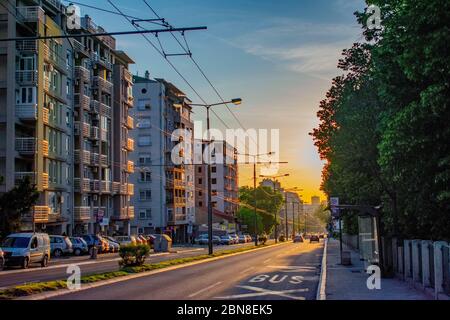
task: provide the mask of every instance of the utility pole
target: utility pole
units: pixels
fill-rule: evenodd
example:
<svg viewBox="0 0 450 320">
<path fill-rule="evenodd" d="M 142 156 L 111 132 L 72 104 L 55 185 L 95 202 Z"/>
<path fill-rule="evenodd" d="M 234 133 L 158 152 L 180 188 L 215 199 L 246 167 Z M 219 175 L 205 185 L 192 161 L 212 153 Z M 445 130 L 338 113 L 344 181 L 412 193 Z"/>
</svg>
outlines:
<svg viewBox="0 0 450 320">
<path fill-rule="evenodd" d="M 295 202 L 292 202 L 292 216 L 293 220 L 292 229 L 292 235 L 295 236 Z"/>
<path fill-rule="evenodd" d="M 287 242 L 288 236 L 288 208 L 287 195 L 287 191 L 285 191 L 285 237 Z"/>
</svg>

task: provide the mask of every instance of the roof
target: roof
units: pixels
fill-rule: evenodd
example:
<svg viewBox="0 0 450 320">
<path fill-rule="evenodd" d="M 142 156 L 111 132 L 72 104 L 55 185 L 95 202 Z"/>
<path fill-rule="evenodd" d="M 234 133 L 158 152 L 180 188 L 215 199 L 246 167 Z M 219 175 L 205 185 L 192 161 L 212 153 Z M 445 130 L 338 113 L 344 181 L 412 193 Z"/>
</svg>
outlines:
<svg viewBox="0 0 450 320">
<path fill-rule="evenodd" d="M 130 64 L 134 64 L 136 62 L 133 60 L 123 51 L 121 50 L 116 50 L 115 53 L 117 57 L 118 58 L 126 63 Z"/>
</svg>

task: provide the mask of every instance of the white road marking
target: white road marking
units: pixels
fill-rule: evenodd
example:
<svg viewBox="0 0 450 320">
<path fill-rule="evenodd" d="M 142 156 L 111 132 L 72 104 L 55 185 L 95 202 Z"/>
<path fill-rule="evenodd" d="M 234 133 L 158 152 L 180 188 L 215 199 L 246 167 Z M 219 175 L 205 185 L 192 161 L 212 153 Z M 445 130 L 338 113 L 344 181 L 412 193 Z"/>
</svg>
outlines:
<svg viewBox="0 0 450 320">
<path fill-rule="evenodd" d="M 250 286 L 236 286 L 239 288 L 245 289 L 250 291 L 254 291 L 253 293 L 241 294 L 220 297 L 216 297 L 216 299 L 228 299 L 249 298 L 261 296 L 274 295 L 283 297 L 295 300 L 306 300 L 306 297 L 297 297 L 288 294 L 291 293 L 308 292 L 309 290 L 308 288 L 300 289 L 289 290 L 277 291 L 261 288 Z"/>
<path fill-rule="evenodd" d="M 265 264 L 271 261 L 273 259 L 271 258 L 270 258 L 266 260 L 262 263 Z"/>
<path fill-rule="evenodd" d="M 249 267 L 249 268 L 244 270 L 244 271 L 241 272 L 241 274 L 244 274 L 256 268 L 254 267 Z"/>
<path fill-rule="evenodd" d="M 218 282 L 208 287 L 202 289 L 188 296 L 188 298 L 192 298 L 198 295 L 215 287 L 221 284 L 223 282 L 219 281 L 221 282 Z"/>
<path fill-rule="evenodd" d="M 315 272 L 317 269 L 315 267 L 299 266 L 267 266 L 268 268 L 277 269 L 280 271 L 285 272 Z"/>
</svg>

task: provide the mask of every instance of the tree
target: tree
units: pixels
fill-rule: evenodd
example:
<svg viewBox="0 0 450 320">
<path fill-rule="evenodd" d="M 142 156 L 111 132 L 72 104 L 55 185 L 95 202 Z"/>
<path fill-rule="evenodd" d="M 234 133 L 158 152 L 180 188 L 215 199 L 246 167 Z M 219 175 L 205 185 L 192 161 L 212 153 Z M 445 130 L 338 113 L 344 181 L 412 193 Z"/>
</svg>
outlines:
<svg viewBox="0 0 450 320">
<path fill-rule="evenodd" d="M 277 221 L 275 221 L 275 215 L 281 208 L 283 204 L 283 196 L 279 191 L 275 191 L 269 187 L 261 186 L 256 189 L 256 207 L 257 209 L 258 233 L 264 232 L 268 234 L 272 232 Z M 250 233 L 251 229 L 254 233 L 254 215 L 254 189 L 249 187 L 241 187 L 239 193 L 239 197 L 242 205 L 238 215 L 242 216 L 243 223 L 247 225 Z"/>
<path fill-rule="evenodd" d="M 4 237 L 9 234 L 20 230 L 20 224 L 22 216 L 30 212 L 30 211 L 37 201 L 39 197 L 39 193 L 36 189 L 35 185 L 31 184 L 30 178 L 26 177 L 19 182 L 19 184 L 9 191 L 0 196 L 0 224 L 1 228 L 0 233 L 0 237 Z"/>
</svg>

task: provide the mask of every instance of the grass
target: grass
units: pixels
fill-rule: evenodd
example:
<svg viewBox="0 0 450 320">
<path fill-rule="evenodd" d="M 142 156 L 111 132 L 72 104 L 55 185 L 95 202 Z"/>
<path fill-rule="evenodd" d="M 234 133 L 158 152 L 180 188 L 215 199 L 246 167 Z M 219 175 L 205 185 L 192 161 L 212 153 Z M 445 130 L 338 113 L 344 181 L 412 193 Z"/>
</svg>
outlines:
<svg viewBox="0 0 450 320">
<path fill-rule="evenodd" d="M 215 257 L 225 256 L 230 254 L 248 251 L 255 249 L 255 246 L 251 246 L 237 249 L 225 250 L 216 252 L 212 255 L 203 255 L 169 260 L 156 263 L 146 264 L 140 266 L 124 267 L 119 271 L 94 274 L 82 277 L 80 280 L 82 284 L 94 283 L 97 282 L 125 276 L 169 267 L 207 259 Z M 33 283 L 17 286 L 2 290 L 0 290 L 0 300 L 11 299 L 27 296 L 40 293 L 54 291 L 67 288 L 67 282 L 64 280 L 56 280 L 54 281 Z M 266 245 L 261 245 L 257 248 L 268 246 Z"/>
</svg>

